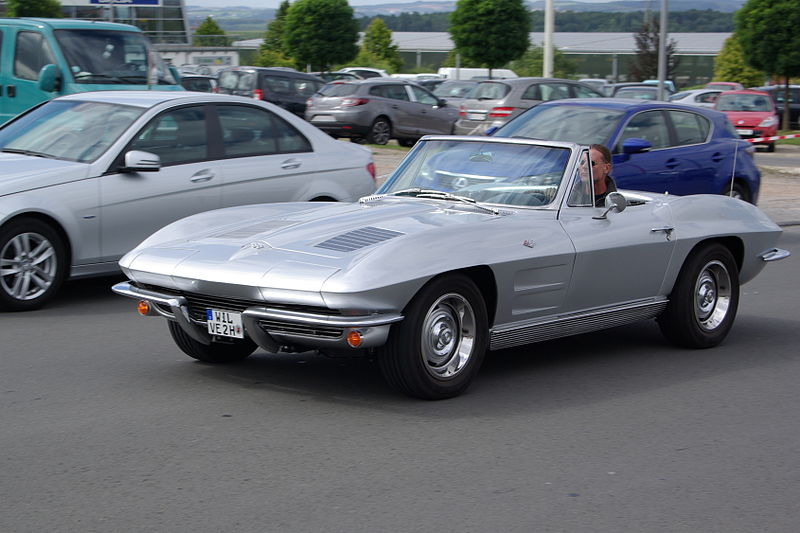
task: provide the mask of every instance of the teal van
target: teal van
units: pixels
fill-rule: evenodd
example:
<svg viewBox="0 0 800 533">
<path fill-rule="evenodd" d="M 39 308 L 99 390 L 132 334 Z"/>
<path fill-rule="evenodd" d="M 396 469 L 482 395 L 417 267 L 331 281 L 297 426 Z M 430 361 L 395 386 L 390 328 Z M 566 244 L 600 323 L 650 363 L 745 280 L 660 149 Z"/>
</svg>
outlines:
<svg viewBox="0 0 800 533">
<path fill-rule="evenodd" d="M 0 124 L 41 102 L 64 94 L 101 90 L 184 90 L 177 82 L 177 77 L 165 64 L 140 29 L 129 25 L 105 22 L 68 19 L 0 18 Z"/>
</svg>

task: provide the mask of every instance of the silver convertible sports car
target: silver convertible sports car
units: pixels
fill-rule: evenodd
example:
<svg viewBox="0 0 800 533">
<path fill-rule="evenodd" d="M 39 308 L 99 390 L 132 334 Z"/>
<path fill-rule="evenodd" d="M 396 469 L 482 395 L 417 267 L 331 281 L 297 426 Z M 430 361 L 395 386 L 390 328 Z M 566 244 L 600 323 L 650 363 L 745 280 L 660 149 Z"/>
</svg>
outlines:
<svg viewBox="0 0 800 533">
<path fill-rule="evenodd" d="M 375 195 L 362 198 L 358 203 L 284 203 L 227 208 L 188 217 L 161 229 L 123 257 L 120 264 L 130 281 L 113 286 L 116 292 L 139 300 L 139 313 L 166 317 L 173 340 L 190 357 L 215 364 L 242 360 L 259 347 L 272 353 L 315 349 L 333 355 L 345 353 L 375 356 L 389 384 L 407 394 L 428 400 L 452 397 L 467 389 L 489 351 L 655 318 L 667 339 L 685 347 L 705 348 L 720 344 L 732 326 L 739 301 L 739 286 L 757 275 L 766 263 L 789 256 L 775 245 L 782 231 L 753 204 L 718 195 L 671 196 L 623 191 L 608 194 L 604 207 L 595 207 L 588 147 L 570 143 L 501 138 L 447 136 L 422 138 Z"/>
</svg>

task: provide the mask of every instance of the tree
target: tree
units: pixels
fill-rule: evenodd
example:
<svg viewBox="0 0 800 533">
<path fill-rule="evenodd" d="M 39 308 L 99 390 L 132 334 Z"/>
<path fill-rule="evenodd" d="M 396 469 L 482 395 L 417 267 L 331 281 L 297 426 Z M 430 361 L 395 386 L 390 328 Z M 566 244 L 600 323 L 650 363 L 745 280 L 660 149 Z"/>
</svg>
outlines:
<svg viewBox="0 0 800 533">
<path fill-rule="evenodd" d="M 312 65 L 315 70 L 328 71 L 331 64 L 344 63 L 355 57 L 358 52 L 358 24 L 354 17 L 352 8 L 348 5 L 347 0 L 297 0 L 289 9 L 286 17 L 285 38 L 287 54 L 299 63 Z"/>
<path fill-rule="evenodd" d="M 741 83 L 745 87 L 759 86 L 764 83 L 765 75 L 762 71 L 751 67 L 746 63 L 740 42 L 735 34 L 725 40 L 721 50 L 715 61 L 715 66 L 713 78 L 716 81 L 729 81 Z"/>
<path fill-rule="evenodd" d="M 381 18 L 374 18 L 366 29 L 361 50 L 390 65 L 389 72 L 397 72 L 402 68 L 403 62 L 399 54 L 397 45 L 392 43 L 392 32 Z"/>
<path fill-rule="evenodd" d="M 273 20 L 268 23 L 263 43 L 261 46 L 262 51 L 268 50 L 285 55 L 286 51 L 285 36 L 285 28 L 286 18 L 290 5 L 289 0 L 284 0 L 280 5 Z"/>
<path fill-rule="evenodd" d="M 660 38 L 660 25 L 657 20 L 652 19 L 645 22 L 634 36 L 637 47 L 636 55 L 630 66 L 630 75 L 635 80 L 655 79 L 658 75 L 658 53 Z M 674 55 L 677 44 L 674 39 L 670 39 L 666 46 L 666 79 L 671 79 L 678 65 L 678 58 Z"/>
<path fill-rule="evenodd" d="M 800 0 L 748 0 L 736 14 L 736 34 L 741 45 L 745 60 L 750 66 L 763 71 L 771 76 L 783 78 L 785 85 L 784 102 L 789 102 L 789 81 L 791 77 L 800 75 L 800 18 Z M 789 105 L 783 105 L 783 129 L 789 129 Z"/>
<path fill-rule="evenodd" d="M 31 17 L 58 18 L 62 18 L 61 5 L 58 0 L 9 0 L 6 2 L 7 12 L 7 16 L 12 17 Z"/>
<path fill-rule="evenodd" d="M 223 29 L 215 22 L 211 16 L 208 16 L 196 29 L 194 33 L 193 42 L 193 46 L 227 46 L 228 40 Z"/>
<path fill-rule="evenodd" d="M 455 11 L 450 16 L 451 25 L 449 31 L 455 46 L 465 58 L 467 62 L 474 62 L 491 69 L 502 67 L 507 63 L 522 56 L 529 47 L 530 15 L 521 0 L 458 0 Z"/>
<path fill-rule="evenodd" d="M 541 76 L 543 71 L 544 55 L 544 50 L 542 46 L 532 45 L 520 58 L 509 63 L 507 66 L 520 76 Z M 559 50 L 554 48 L 553 59 L 553 77 L 568 78 L 576 72 L 577 68 L 575 62 L 568 58 Z"/>
</svg>

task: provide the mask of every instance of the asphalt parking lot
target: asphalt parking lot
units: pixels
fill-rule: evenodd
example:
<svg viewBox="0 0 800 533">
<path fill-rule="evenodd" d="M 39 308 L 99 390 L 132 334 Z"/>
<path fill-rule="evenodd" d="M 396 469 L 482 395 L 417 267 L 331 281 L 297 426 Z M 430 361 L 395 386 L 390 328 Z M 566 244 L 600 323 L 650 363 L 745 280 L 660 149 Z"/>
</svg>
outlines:
<svg viewBox="0 0 800 533">
<path fill-rule="evenodd" d="M 782 226 L 800 225 L 800 145 L 778 144 L 775 152 L 771 153 L 760 151 L 756 152 L 756 161 L 762 172 L 762 184 L 758 206 L 768 214 L 772 220 Z M 380 182 L 393 171 L 403 158 L 406 152 L 395 145 L 394 147 L 381 147 L 371 146 L 375 160 L 376 170 Z"/>
</svg>

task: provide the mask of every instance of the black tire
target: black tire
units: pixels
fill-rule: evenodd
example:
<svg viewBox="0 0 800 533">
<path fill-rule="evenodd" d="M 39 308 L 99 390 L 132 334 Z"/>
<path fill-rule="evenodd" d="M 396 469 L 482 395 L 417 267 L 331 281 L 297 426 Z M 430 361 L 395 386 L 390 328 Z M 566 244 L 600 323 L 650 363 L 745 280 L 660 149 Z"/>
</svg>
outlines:
<svg viewBox="0 0 800 533">
<path fill-rule="evenodd" d="M 750 194 L 748 188 L 744 185 L 738 182 L 735 182 L 725 190 L 723 194 L 731 197 L 740 199 L 746 202 L 751 202 Z"/>
<path fill-rule="evenodd" d="M 416 139 L 404 138 L 399 138 L 398 140 L 398 144 L 403 147 L 412 147 L 416 144 L 417 140 Z"/>
<path fill-rule="evenodd" d="M 0 308 L 13 311 L 24 311 L 38 309 L 55 295 L 66 277 L 68 269 L 66 249 L 61 237 L 51 226 L 39 220 L 31 218 L 23 218 L 11 222 L 0 230 Z"/>
<path fill-rule="evenodd" d="M 197 360 L 208 363 L 222 364 L 238 362 L 250 356 L 256 349 L 257 345 L 248 339 L 239 340 L 235 339 L 225 343 L 213 342 L 209 345 L 205 345 L 191 338 L 176 322 L 168 320 L 169 331 L 175 343 L 184 353 Z"/>
<path fill-rule="evenodd" d="M 729 250 L 721 244 L 711 243 L 698 248 L 692 252 L 682 267 L 665 310 L 658 319 L 661 331 L 669 341 L 679 346 L 689 348 L 708 348 L 718 345 L 727 335 L 734 321 L 738 309 L 739 293 L 739 281 L 737 264 Z"/>
<path fill-rule="evenodd" d="M 383 374 L 390 386 L 409 396 L 430 400 L 437 400 L 457 396 L 467 388 L 478 371 L 485 356 L 487 341 L 487 314 L 484 299 L 473 281 L 462 275 L 448 275 L 436 279 L 421 289 L 405 309 L 403 321 L 393 325 L 387 344 L 379 350 L 378 361 Z"/>
<path fill-rule="evenodd" d="M 366 140 L 368 144 L 386 145 L 392 137 L 392 130 L 390 122 L 384 117 L 378 117 L 372 123 L 368 132 Z"/>
<path fill-rule="evenodd" d="M 770 142 L 767 146 L 767 147 L 766 151 L 771 153 L 774 152 L 775 152 L 775 142 Z"/>
</svg>

